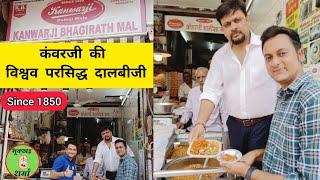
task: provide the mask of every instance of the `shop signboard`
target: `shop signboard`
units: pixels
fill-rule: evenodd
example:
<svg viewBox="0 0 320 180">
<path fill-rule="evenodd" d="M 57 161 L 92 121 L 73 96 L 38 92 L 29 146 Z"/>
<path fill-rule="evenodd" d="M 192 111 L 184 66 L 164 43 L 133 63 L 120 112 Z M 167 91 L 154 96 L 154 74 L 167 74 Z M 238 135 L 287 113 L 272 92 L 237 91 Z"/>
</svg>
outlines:
<svg viewBox="0 0 320 180">
<path fill-rule="evenodd" d="M 73 107 L 71 108 L 67 108 L 67 117 L 70 118 L 75 117 L 82 118 L 80 117 L 87 118 L 120 118 L 121 116 L 121 110 L 120 108 L 110 107 Z"/>
<path fill-rule="evenodd" d="M 170 31 L 184 31 L 193 32 L 212 33 L 223 34 L 221 27 L 217 20 L 213 18 L 194 17 L 178 16 L 166 15 L 165 18 L 165 30 Z"/>
<path fill-rule="evenodd" d="M 8 27 L 7 40 L 12 41 L 52 41 L 73 40 L 86 39 L 103 38 L 135 35 L 144 34 L 146 33 L 146 19 L 145 0 L 26 0 L 22 1 L 15 1 L 11 2 L 10 9 Z"/>
</svg>

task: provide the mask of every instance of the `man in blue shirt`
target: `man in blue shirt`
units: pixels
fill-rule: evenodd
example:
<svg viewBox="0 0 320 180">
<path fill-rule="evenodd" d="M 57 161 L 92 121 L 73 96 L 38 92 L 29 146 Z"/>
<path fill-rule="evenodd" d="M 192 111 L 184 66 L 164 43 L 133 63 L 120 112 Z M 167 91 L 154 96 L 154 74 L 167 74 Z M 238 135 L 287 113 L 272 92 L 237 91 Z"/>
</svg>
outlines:
<svg viewBox="0 0 320 180">
<path fill-rule="evenodd" d="M 120 162 L 116 177 L 115 179 L 118 180 L 137 180 L 138 178 L 138 168 L 137 164 L 133 158 L 129 155 L 127 153 L 127 145 L 126 141 L 122 140 L 123 139 L 119 139 L 115 141 L 115 146 L 117 154 L 121 157 Z"/>
<path fill-rule="evenodd" d="M 52 179 L 63 180 L 74 180 L 75 176 L 76 176 L 76 172 L 75 157 L 77 153 L 77 148 L 75 144 L 71 142 L 68 142 L 67 145 L 65 154 L 60 156 L 57 158 L 55 160 L 53 164 L 52 170 L 50 174 L 50 178 Z"/>
<path fill-rule="evenodd" d="M 261 37 L 262 43 L 262 48 L 267 68 L 270 75 L 280 86 L 277 96 L 277 100 L 275 112 L 272 120 L 267 145 L 265 149 L 257 149 L 246 154 L 239 162 L 233 163 L 223 163 L 221 164 L 227 171 L 237 175 L 243 176 L 247 179 L 271 180 L 294 179 L 320 179 L 320 87 L 320 83 L 313 79 L 311 72 L 303 72 L 304 51 L 301 47 L 299 35 L 294 31 L 284 27 L 273 26 L 266 29 Z M 263 157 L 263 171 L 259 170 L 255 170 L 255 168 L 249 166 L 256 160 L 261 160 Z"/>
</svg>

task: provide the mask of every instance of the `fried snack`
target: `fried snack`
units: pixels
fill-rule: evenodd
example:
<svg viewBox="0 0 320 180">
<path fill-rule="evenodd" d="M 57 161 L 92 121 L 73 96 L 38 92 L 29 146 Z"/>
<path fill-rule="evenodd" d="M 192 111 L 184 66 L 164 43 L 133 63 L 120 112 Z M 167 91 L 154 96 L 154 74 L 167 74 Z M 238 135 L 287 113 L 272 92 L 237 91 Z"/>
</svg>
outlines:
<svg viewBox="0 0 320 180">
<path fill-rule="evenodd" d="M 180 145 L 176 147 L 173 151 L 171 157 L 171 159 L 176 159 L 182 157 L 187 156 L 187 154 L 188 146 L 182 145 Z"/>
<path fill-rule="evenodd" d="M 193 175 L 191 176 L 184 176 L 174 177 L 170 179 L 172 180 L 199 180 L 197 179 L 201 176 L 199 175 Z M 217 178 L 221 175 L 218 174 L 204 174 L 203 176 L 202 174 L 202 179 L 205 180 L 209 180 Z M 191 164 L 189 165 L 182 169 L 195 169 L 202 168 L 202 165 L 200 164 Z"/>
<path fill-rule="evenodd" d="M 237 158 L 235 155 L 225 154 L 223 156 L 223 160 L 226 161 L 235 161 Z"/>
<path fill-rule="evenodd" d="M 194 141 L 190 150 L 191 154 L 198 155 L 213 155 L 218 153 L 219 151 L 220 144 L 214 141 L 208 141 L 204 139 L 199 139 Z"/>
</svg>

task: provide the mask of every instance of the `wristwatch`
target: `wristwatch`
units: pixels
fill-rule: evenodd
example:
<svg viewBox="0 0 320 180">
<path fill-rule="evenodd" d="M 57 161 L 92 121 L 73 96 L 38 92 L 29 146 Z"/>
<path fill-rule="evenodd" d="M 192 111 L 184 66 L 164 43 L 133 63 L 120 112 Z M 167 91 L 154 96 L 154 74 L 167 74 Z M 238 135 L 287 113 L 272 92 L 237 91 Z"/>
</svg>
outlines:
<svg viewBox="0 0 320 180">
<path fill-rule="evenodd" d="M 256 170 L 256 167 L 252 166 L 247 170 L 246 176 L 243 178 L 246 180 L 250 180 L 252 175 L 253 171 Z"/>
</svg>

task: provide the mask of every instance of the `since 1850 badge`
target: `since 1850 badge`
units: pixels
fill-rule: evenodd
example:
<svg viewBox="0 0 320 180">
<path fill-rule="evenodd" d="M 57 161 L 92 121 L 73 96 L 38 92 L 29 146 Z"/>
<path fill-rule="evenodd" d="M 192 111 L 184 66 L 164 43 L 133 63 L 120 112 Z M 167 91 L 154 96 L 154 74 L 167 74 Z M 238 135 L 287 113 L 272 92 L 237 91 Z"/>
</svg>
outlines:
<svg viewBox="0 0 320 180">
<path fill-rule="evenodd" d="M 8 153 L 6 159 L 6 166 L 10 174 L 17 178 L 27 178 L 33 176 L 36 172 L 39 166 L 39 161 L 40 163 L 39 157 L 36 151 L 31 147 L 27 145 L 17 145 L 19 146 L 14 146 Z"/>
</svg>

